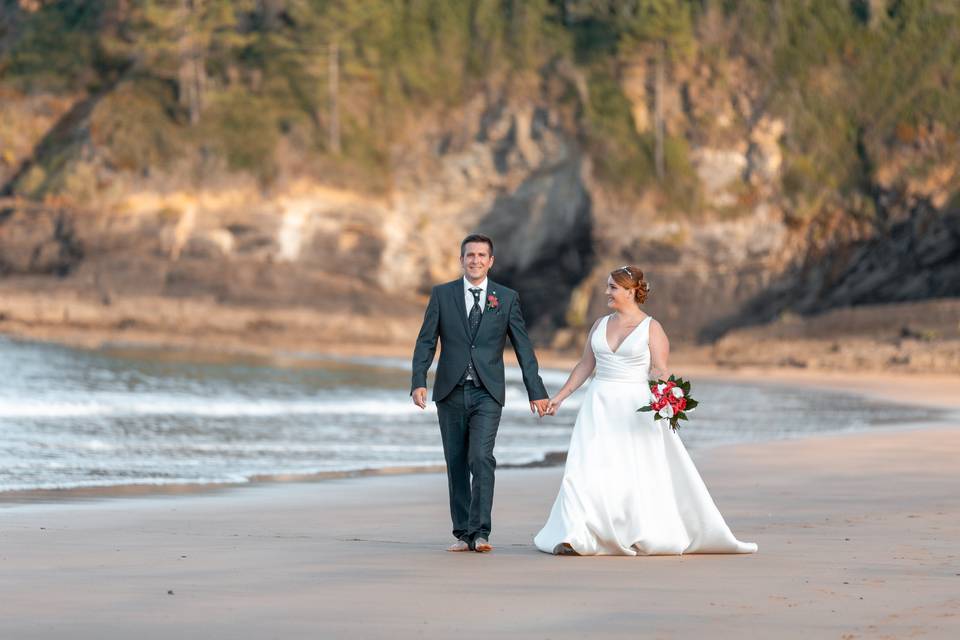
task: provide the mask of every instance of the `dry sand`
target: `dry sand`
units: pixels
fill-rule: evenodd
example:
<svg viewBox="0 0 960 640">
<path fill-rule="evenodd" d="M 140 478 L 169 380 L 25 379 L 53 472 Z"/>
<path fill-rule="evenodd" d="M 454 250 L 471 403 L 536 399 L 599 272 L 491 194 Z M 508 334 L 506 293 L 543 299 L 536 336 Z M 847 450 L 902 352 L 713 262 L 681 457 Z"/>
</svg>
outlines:
<svg viewBox="0 0 960 640">
<path fill-rule="evenodd" d="M 137 638 L 526 638 L 960 638 L 960 427 L 945 425 L 918 430 L 837 436 L 719 448 L 700 454 L 696 461 L 714 497 L 738 537 L 761 545 L 757 555 L 632 558 L 553 557 L 537 552 L 530 541 L 548 514 L 560 477 L 559 468 L 499 472 L 492 554 L 452 554 L 441 551 L 449 541 L 445 479 L 438 474 L 356 478 L 309 483 L 264 484 L 198 494 L 0 504 L 0 638 Z"/>
</svg>

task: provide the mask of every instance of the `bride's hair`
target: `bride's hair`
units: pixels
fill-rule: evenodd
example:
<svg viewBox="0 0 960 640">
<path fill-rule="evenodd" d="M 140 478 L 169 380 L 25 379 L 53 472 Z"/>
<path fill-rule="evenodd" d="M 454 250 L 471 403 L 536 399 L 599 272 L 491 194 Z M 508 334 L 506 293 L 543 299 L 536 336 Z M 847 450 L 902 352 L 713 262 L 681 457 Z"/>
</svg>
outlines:
<svg viewBox="0 0 960 640">
<path fill-rule="evenodd" d="M 610 274 L 615 283 L 624 289 L 633 290 L 634 299 L 637 304 L 643 304 L 647 299 L 650 289 L 649 284 L 645 281 L 643 272 L 637 266 L 627 265 L 614 270 Z"/>
</svg>

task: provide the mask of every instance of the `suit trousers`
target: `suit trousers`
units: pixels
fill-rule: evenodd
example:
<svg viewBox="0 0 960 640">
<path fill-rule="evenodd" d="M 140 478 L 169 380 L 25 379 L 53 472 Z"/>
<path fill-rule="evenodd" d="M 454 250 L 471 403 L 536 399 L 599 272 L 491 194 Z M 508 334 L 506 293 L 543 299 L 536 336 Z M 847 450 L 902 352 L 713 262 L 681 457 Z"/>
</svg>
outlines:
<svg viewBox="0 0 960 640">
<path fill-rule="evenodd" d="M 447 470 L 450 509 L 454 536 L 469 543 L 478 537 L 489 538 L 490 532 L 496 462 L 493 451 L 502 411 L 502 407 L 482 385 L 469 381 L 455 387 L 453 391 L 437 403 L 439 422 Z"/>
</svg>

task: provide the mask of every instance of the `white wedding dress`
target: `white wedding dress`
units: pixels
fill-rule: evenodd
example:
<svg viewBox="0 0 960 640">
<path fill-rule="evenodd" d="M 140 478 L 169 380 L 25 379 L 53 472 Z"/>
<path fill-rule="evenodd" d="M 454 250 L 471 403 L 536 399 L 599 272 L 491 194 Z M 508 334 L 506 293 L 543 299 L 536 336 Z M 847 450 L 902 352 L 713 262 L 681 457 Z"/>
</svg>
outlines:
<svg viewBox="0 0 960 640">
<path fill-rule="evenodd" d="M 650 366 L 649 337 L 650 317 L 645 319 L 623 340 L 616 353 L 610 349 L 606 336 L 608 316 L 599 323 L 590 340 L 596 360 L 596 375 L 589 387 L 574 426 L 561 487 L 546 524 L 534 539 L 538 550 L 557 554 L 565 543 L 580 555 L 649 555 L 703 553 L 753 553 L 758 545 L 737 541 L 719 512 L 678 435 L 672 431 L 667 420 L 654 421 L 652 412 L 637 412 L 638 408 L 649 403 L 648 374 Z"/>
</svg>

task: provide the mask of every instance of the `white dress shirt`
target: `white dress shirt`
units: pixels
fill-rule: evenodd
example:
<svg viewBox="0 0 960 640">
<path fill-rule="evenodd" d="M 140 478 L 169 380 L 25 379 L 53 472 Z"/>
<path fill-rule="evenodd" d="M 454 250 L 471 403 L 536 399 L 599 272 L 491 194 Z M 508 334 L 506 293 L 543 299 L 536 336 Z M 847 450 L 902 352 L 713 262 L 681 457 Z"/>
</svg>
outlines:
<svg viewBox="0 0 960 640">
<path fill-rule="evenodd" d="M 472 284 L 466 277 L 463 278 L 464 286 L 464 299 L 466 307 L 466 314 L 468 318 L 471 310 L 474 304 L 474 299 L 473 295 L 470 291 L 471 288 L 480 288 L 481 292 L 479 298 L 479 303 L 481 314 L 484 312 L 486 304 L 486 294 L 488 286 L 488 278 L 485 278 L 480 284 L 476 285 Z"/>
</svg>

